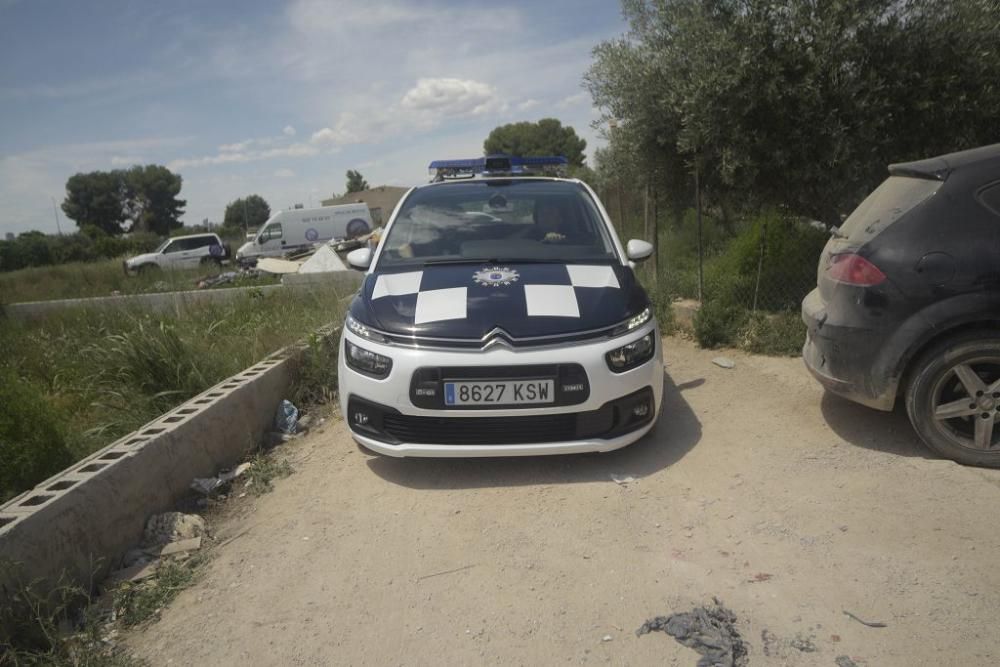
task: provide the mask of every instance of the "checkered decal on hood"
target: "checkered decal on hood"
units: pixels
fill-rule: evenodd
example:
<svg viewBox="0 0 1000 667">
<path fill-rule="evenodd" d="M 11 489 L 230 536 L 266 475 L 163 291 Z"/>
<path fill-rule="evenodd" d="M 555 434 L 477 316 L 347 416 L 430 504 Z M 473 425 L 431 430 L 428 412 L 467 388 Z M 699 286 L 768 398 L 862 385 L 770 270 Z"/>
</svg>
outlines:
<svg viewBox="0 0 1000 667">
<path fill-rule="evenodd" d="M 409 312 L 412 300 L 413 325 L 418 325 L 442 321 L 467 319 L 471 300 L 502 298 L 509 305 L 509 300 L 520 300 L 517 310 L 527 317 L 581 318 L 581 303 L 594 298 L 596 290 L 619 290 L 621 286 L 613 268 L 606 265 L 547 265 L 508 267 L 468 267 L 465 285 L 456 285 L 455 271 L 428 270 L 378 275 L 370 297 L 373 302 L 383 299 L 396 299 L 395 312 Z"/>
</svg>

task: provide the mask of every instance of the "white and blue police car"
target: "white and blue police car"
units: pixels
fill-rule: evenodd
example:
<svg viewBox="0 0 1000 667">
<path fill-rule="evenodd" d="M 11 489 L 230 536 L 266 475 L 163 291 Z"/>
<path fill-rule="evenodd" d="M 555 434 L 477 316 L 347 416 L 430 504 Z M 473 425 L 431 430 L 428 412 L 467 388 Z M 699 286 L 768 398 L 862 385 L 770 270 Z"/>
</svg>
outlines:
<svg viewBox="0 0 1000 667">
<path fill-rule="evenodd" d="M 432 161 L 433 182 L 411 189 L 398 203 L 375 250 L 363 247 L 348 254 L 348 263 L 367 272 L 360 291 L 351 303 L 340 343 L 339 390 L 342 413 L 356 441 L 369 450 L 391 456 L 461 457 L 557 454 L 616 450 L 637 440 L 651 429 L 660 411 L 663 382 L 662 350 L 658 328 L 647 296 L 632 271 L 633 264 L 651 256 L 652 245 L 635 239 L 623 247 L 597 194 L 583 181 L 558 177 L 566 158 L 490 156 L 481 159 Z"/>
</svg>

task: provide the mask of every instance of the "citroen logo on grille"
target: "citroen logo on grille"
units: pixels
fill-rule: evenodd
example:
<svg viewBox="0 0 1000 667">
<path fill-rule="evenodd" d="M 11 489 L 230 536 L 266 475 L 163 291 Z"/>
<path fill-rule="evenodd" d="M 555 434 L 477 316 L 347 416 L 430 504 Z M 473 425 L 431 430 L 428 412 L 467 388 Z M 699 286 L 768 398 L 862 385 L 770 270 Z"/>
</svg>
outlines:
<svg viewBox="0 0 1000 667">
<path fill-rule="evenodd" d="M 512 336 L 501 327 L 496 327 L 483 336 L 482 341 L 482 349 L 487 349 L 494 346 L 499 345 L 512 348 Z"/>
</svg>

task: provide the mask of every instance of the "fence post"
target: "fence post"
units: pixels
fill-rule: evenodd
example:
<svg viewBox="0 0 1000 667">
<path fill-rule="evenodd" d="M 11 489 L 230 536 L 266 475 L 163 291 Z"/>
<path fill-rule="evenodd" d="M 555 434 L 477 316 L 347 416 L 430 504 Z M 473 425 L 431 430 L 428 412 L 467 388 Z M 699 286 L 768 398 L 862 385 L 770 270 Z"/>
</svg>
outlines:
<svg viewBox="0 0 1000 667">
<path fill-rule="evenodd" d="M 626 234 L 625 225 L 623 199 L 623 193 L 620 174 L 617 183 L 617 197 L 618 201 L 617 203 L 619 216 L 618 224 L 619 234 L 624 235 Z"/>
<path fill-rule="evenodd" d="M 760 241 L 760 248 L 757 272 L 755 289 L 753 299 L 752 313 L 756 313 L 757 309 L 758 298 L 762 269 L 762 265 L 765 252 L 766 238 L 767 224 L 766 219 L 762 226 L 762 233 Z"/>
<path fill-rule="evenodd" d="M 649 219 L 649 179 L 647 175 L 644 192 L 644 207 L 643 211 L 644 227 L 644 238 L 648 239 L 650 238 Z"/>
<path fill-rule="evenodd" d="M 699 302 L 703 302 L 704 298 L 703 289 L 703 257 L 702 224 L 702 212 L 700 192 L 699 161 L 696 155 L 694 164 L 695 168 L 694 175 L 696 195 L 696 207 L 698 246 L 698 298 Z"/>
<path fill-rule="evenodd" d="M 654 281 L 658 291 L 660 287 L 658 267 L 659 269 L 659 228 L 658 205 L 658 195 L 654 189 L 653 196 L 653 227 L 652 234 L 653 256 L 653 271 Z"/>
</svg>

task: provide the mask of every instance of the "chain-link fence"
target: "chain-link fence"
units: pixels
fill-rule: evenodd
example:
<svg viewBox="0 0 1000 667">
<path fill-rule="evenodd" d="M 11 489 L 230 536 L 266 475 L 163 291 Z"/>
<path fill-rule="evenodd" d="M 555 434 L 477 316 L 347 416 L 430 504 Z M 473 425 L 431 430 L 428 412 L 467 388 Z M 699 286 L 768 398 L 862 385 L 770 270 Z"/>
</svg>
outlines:
<svg viewBox="0 0 1000 667">
<path fill-rule="evenodd" d="M 700 219 L 695 209 L 668 206 L 646 189 L 614 186 L 599 189 L 599 193 L 622 239 L 642 238 L 656 245 L 655 257 L 637 271 L 665 321 L 670 321 L 670 303 L 681 299 L 701 302 L 694 324 L 694 335 L 703 346 L 738 346 L 755 352 L 794 354 L 801 350 L 804 328 L 799 318 L 801 300 L 815 287 L 819 255 L 829 235 L 823 225 L 773 211 L 734 215 L 718 208 L 704 208 Z"/>
</svg>

